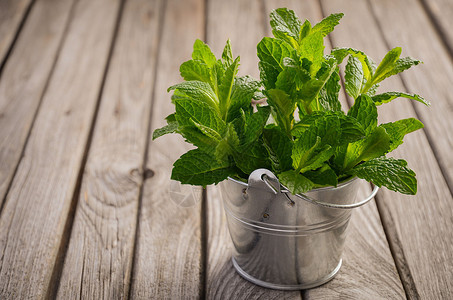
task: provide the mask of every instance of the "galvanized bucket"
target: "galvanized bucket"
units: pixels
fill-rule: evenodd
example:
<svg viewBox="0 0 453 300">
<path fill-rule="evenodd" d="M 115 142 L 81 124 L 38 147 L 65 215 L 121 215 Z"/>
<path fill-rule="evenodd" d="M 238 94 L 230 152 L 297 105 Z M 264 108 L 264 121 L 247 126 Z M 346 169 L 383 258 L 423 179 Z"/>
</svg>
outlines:
<svg viewBox="0 0 453 300">
<path fill-rule="evenodd" d="M 286 290 L 306 289 L 321 285 L 334 277 L 341 267 L 343 250 L 347 227 L 351 214 L 351 209 L 363 205 L 374 197 L 378 189 L 376 186 L 370 196 L 358 202 L 356 196 L 360 180 L 356 178 L 333 187 L 315 189 L 302 195 L 293 195 L 281 185 L 273 173 L 265 169 L 258 169 L 251 174 L 247 184 L 233 179 L 229 179 L 221 183 L 222 194 L 230 233 L 234 246 L 232 261 L 235 268 L 241 276 L 258 285 L 270 288 Z"/>
</svg>

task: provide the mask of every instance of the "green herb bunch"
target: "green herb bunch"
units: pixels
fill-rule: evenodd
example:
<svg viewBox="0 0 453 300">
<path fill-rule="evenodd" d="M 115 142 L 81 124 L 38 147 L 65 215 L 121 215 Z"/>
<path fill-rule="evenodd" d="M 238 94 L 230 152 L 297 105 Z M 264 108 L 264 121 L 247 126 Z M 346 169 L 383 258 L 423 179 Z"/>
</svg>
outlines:
<svg viewBox="0 0 453 300">
<path fill-rule="evenodd" d="M 167 117 L 167 125 L 154 131 L 153 138 L 176 131 L 197 148 L 182 155 L 174 164 L 172 179 L 188 184 L 204 186 L 222 181 L 228 177 L 246 179 L 251 172 L 259 168 L 266 168 L 273 171 L 279 179 L 293 194 L 302 193 L 317 187 L 335 186 L 340 182 L 355 176 L 405 194 L 415 194 L 417 189 L 415 173 L 407 167 L 407 161 L 384 156 L 403 143 L 403 136 L 424 126 L 421 122 L 413 118 L 378 125 L 377 107 L 401 96 L 428 104 L 421 96 L 399 92 L 376 93 L 379 83 L 386 78 L 399 73 L 421 62 L 408 57 L 400 58 L 401 48 L 394 48 L 387 53 L 378 66 L 364 52 L 350 48 L 335 48 L 328 55 L 324 54 L 324 39 L 339 22 L 344 14 L 332 14 L 313 27 L 307 19 L 303 24 L 291 10 L 281 8 L 271 12 L 270 17 L 274 38 L 264 37 L 257 46 L 257 53 L 259 58 L 260 82 L 248 76 L 237 76 L 239 57 L 233 58 L 230 41 L 226 44 L 221 58 L 217 59 L 206 44 L 199 40 L 195 41 L 192 58 L 181 65 L 180 72 L 185 81 L 170 87 L 176 112 Z M 339 96 L 341 86 L 338 66 L 347 58 L 343 83 L 347 93 L 355 102 L 346 114 L 342 111 Z M 252 105 L 253 100 L 265 99 L 266 105 Z"/>
</svg>

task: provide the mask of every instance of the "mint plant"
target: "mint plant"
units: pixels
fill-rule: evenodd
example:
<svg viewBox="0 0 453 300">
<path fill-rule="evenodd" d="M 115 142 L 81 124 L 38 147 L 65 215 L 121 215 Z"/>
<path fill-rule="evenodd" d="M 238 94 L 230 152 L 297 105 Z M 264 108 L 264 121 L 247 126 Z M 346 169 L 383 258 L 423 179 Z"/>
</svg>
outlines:
<svg viewBox="0 0 453 300">
<path fill-rule="evenodd" d="M 282 8 L 271 11 L 270 22 L 274 37 L 264 37 L 256 47 L 259 59 L 260 81 L 248 76 L 238 76 L 239 57 L 233 58 L 230 41 L 226 45 L 220 59 L 216 58 L 207 45 L 196 39 L 191 59 L 180 66 L 180 72 L 185 81 L 170 87 L 176 112 L 167 117 L 167 125 L 154 131 L 153 139 L 168 133 L 179 133 L 196 148 L 182 155 L 173 165 L 172 178 L 185 184 L 202 185 L 215 184 L 229 177 L 245 180 L 252 171 L 259 168 L 266 168 L 273 171 L 279 179 L 293 194 L 302 193 L 318 187 L 332 186 L 356 176 L 388 189 L 406 194 L 415 194 L 418 188 L 415 174 L 402 159 L 389 158 L 385 156 L 402 144 L 405 135 L 423 127 L 421 122 L 413 118 L 378 125 L 378 106 L 400 97 L 408 98 L 429 105 L 420 95 L 397 92 L 376 93 L 381 81 L 421 63 L 409 57 L 400 58 L 401 48 L 397 47 L 389 51 L 377 66 L 364 52 L 350 48 L 335 48 L 328 54 L 324 54 L 324 39 L 339 22 L 344 14 L 332 14 L 313 27 L 307 19 L 302 23 L 291 9 Z M 344 89 L 355 102 L 346 114 L 342 111 L 339 96 L 341 88 L 339 65 L 347 59 L 344 74 Z M 251 105 L 254 100 L 265 99 L 265 104 Z"/>
</svg>

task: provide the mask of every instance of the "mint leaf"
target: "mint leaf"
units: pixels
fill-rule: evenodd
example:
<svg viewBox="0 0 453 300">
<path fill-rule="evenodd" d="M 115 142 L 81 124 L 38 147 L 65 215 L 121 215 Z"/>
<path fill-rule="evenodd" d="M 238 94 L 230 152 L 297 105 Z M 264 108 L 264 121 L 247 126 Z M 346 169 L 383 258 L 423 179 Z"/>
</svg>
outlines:
<svg viewBox="0 0 453 300">
<path fill-rule="evenodd" d="M 317 32 L 311 34 L 303 39 L 299 48 L 298 53 L 301 58 L 305 58 L 311 62 L 312 62 L 310 73 L 314 76 L 321 66 L 322 61 L 324 61 L 323 55 L 324 51 L 323 36 L 321 32 Z"/>
<path fill-rule="evenodd" d="M 362 83 L 364 79 L 364 75 L 361 62 L 360 63 L 359 59 L 353 56 L 350 56 L 347 63 L 345 71 L 345 88 L 347 93 L 354 99 L 358 97 L 361 91 L 362 87 Z"/>
<path fill-rule="evenodd" d="M 327 164 L 323 164 L 319 169 L 314 170 L 303 173 L 303 176 L 307 178 L 312 182 L 318 186 L 320 187 L 323 186 L 337 186 L 338 182 L 337 177 L 337 175 L 333 169 Z"/>
<path fill-rule="evenodd" d="M 205 82 L 197 81 L 187 81 L 172 86 L 168 88 L 168 91 L 173 90 L 177 90 L 178 94 L 174 93 L 180 97 L 183 96 L 188 98 L 202 102 L 217 110 L 218 110 L 218 105 L 219 101 L 217 96 L 209 84 Z"/>
<path fill-rule="evenodd" d="M 390 138 L 390 147 L 389 151 L 392 151 L 402 144 L 404 136 L 407 134 L 417 130 L 423 128 L 423 123 L 416 119 L 412 118 L 404 119 L 395 122 L 382 124 L 379 126 L 385 129 Z"/>
<path fill-rule="evenodd" d="M 376 68 L 375 64 L 372 59 L 368 57 L 365 53 L 359 50 L 352 48 L 335 48 L 331 51 L 331 55 L 333 55 L 337 60 L 337 65 L 341 64 L 345 57 L 349 55 L 353 56 L 361 61 L 363 73 L 366 80 L 368 81 L 370 80 L 372 75 L 373 75 Z"/>
<path fill-rule="evenodd" d="M 386 78 L 399 73 L 409 68 L 414 65 L 418 65 L 422 61 L 415 60 L 409 57 L 401 58 L 400 60 L 401 48 L 397 47 L 388 52 L 383 59 L 379 65 L 371 79 L 367 82 L 362 91 L 365 92 L 374 85 L 380 82 Z"/>
<path fill-rule="evenodd" d="M 354 118 L 346 115 L 342 115 L 342 113 L 338 113 L 339 119 L 340 121 L 341 135 L 340 139 L 341 143 L 339 144 L 350 143 L 351 143 L 361 139 L 365 138 L 365 132 L 361 124 Z"/>
<path fill-rule="evenodd" d="M 173 113 L 166 117 L 167 125 L 161 128 L 154 130 L 152 139 L 154 140 L 163 135 L 176 132 L 176 131 L 178 127 L 178 123 L 176 120 L 175 114 Z"/>
<path fill-rule="evenodd" d="M 205 186 L 214 183 L 216 184 L 221 181 L 234 174 L 232 166 L 227 162 L 219 162 L 210 154 L 204 152 L 199 149 L 193 149 L 184 154 L 174 163 L 171 177 L 173 180 L 177 180 L 184 184 L 200 185 Z"/>
<path fill-rule="evenodd" d="M 260 86 L 260 82 L 253 78 L 249 76 L 244 76 L 242 77 L 236 77 L 232 90 L 230 104 L 228 109 L 227 122 L 231 122 L 236 118 L 240 116 L 240 109 L 243 109 L 245 111 L 252 110 L 251 102 L 258 90 Z"/>
<path fill-rule="evenodd" d="M 277 174 L 292 168 L 292 161 L 291 157 L 292 151 L 292 141 L 285 133 L 281 131 L 279 127 L 272 125 L 273 126 L 267 127 L 263 130 L 263 134 L 264 144 L 269 152 L 269 156 L 271 161 L 273 171 Z"/>
<path fill-rule="evenodd" d="M 252 172 L 257 169 L 262 168 L 270 169 L 271 167 L 270 161 L 268 159 L 268 155 L 266 149 L 261 142 L 256 142 L 246 149 L 241 152 L 234 152 L 233 156 L 236 164 L 239 169 L 246 174 L 250 174 Z"/>
<path fill-rule="evenodd" d="M 272 11 L 270 15 L 270 24 L 273 30 L 272 31 L 274 36 L 285 41 L 289 44 L 296 48 L 298 47 L 297 41 L 299 37 L 299 34 L 302 24 L 299 19 L 292 10 L 288 10 L 287 8 L 279 8 Z"/>
<path fill-rule="evenodd" d="M 303 38 L 304 38 L 310 34 L 311 30 L 312 29 L 311 24 L 309 20 L 305 20 L 304 23 L 303 23 L 299 33 L 299 41 L 298 39 L 299 45 Z"/>
<path fill-rule="evenodd" d="M 277 175 L 279 180 L 281 184 L 285 187 L 294 195 L 303 193 L 308 191 L 312 189 L 313 187 L 313 182 L 312 182 L 298 172 L 293 170 L 290 170 Z"/>
<path fill-rule="evenodd" d="M 257 54 L 261 62 L 265 62 L 269 64 L 275 68 L 278 72 L 282 71 L 284 67 L 283 62 L 284 57 L 291 57 L 292 50 L 290 46 L 282 41 L 274 38 L 265 37 L 257 44 Z"/>
<path fill-rule="evenodd" d="M 231 46 L 231 41 L 228 39 L 225 47 L 224 48 L 222 55 L 222 60 L 224 65 L 228 68 L 233 62 L 233 58 Z"/>
<path fill-rule="evenodd" d="M 180 99 L 175 101 L 176 113 L 176 119 L 180 126 L 189 125 L 193 125 L 194 120 L 195 122 L 208 127 L 212 129 L 221 135 L 222 135 L 225 130 L 226 126 L 225 122 L 220 118 L 217 112 L 208 105 L 203 102 L 190 99 Z"/>
<path fill-rule="evenodd" d="M 258 139 L 261 135 L 263 131 L 264 126 L 265 126 L 270 114 L 270 107 L 266 106 L 267 107 L 257 107 L 257 112 L 252 114 L 246 119 L 244 131 L 244 138 L 243 142 L 241 146 L 243 147 L 247 147 Z"/>
<path fill-rule="evenodd" d="M 320 91 L 318 97 L 318 101 L 321 108 L 325 111 L 341 111 L 341 104 L 339 100 L 339 92 L 341 87 L 340 82 L 339 69 L 338 66 L 331 75 L 323 87 Z"/>
<path fill-rule="evenodd" d="M 326 36 L 333 31 L 335 26 L 338 25 L 340 20 L 344 15 L 343 13 L 336 13 L 330 15 L 317 24 L 312 28 L 312 32 L 320 32 L 324 38 Z"/>
<path fill-rule="evenodd" d="M 212 68 L 215 64 L 217 60 L 215 56 L 212 52 L 208 45 L 207 45 L 202 41 L 198 39 L 194 43 L 192 56 L 193 60 L 197 60 L 201 61 L 206 64 L 208 68 Z"/>
<path fill-rule="evenodd" d="M 294 119 L 293 114 L 295 109 L 295 105 L 290 98 L 286 93 L 280 90 L 276 89 L 272 89 L 267 91 L 268 99 L 267 98 L 268 103 L 271 107 L 275 113 L 273 114 L 277 123 L 283 130 L 289 137 L 292 126 L 292 124 Z"/>
<path fill-rule="evenodd" d="M 374 101 L 376 105 L 380 105 L 386 103 L 387 103 L 397 98 L 402 97 L 418 101 L 428 106 L 430 105 L 430 103 L 422 97 L 416 94 L 410 94 L 402 92 L 387 92 L 385 93 L 379 94 L 372 97 L 373 102 Z"/>
<path fill-rule="evenodd" d="M 226 70 L 221 83 L 219 87 L 219 102 L 220 112 L 223 120 L 227 119 L 227 115 L 230 104 L 230 100 L 234 84 L 234 80 L 238 70 L 239 61 L 239 57 L 234 60 L 234 61 Z"/>
<path fill-rule="evenodd" d="M 365 161 L 382 156 L 388 152 L 390 148 L 390 138 L 383 127 L 378 127 L 372 132 L 366 138 L 350 144 L 348 145 L 344 162 L 343 169 L 348 170 L 363 161 Z"/>
<path fill-rule="evenodd" d="M 189 81 L 200 81 L 205 82 L 211 84 L 211 75 L 209 67 L 203 62 L 201 61 L 190 60 L 185 62 L 180 66 L 180 73 L 184 80 Z"/>
<path fill-rule="evenodd" d="M 213 153 L 219 142 L 216 138 L 212 138 L 201 131 L 195 126 L 191 125 L 187 125 L 181 126 L 181 124 L 178 128 L 178 132 L 184 137 L 186 141 L 194 145 L 204 152 L 209 153 Z"/>
<path fill-rule="evenodd" d="M 377 125 L 377 117 L 378 115 L 376 106 L 369 96 L 365 95 L 361 95 L 357 97 L 353 105 L 348 112 L 348 116 L 353 117 L 362 125 L 367 135 L 371 133 L 375 129 Z"/>
<path fill-rule="evenodd" d="M 334 153 L 334 149 L 330 145 L 324 144 L 319 136 L 316 137 L 316 141 L 313 143 L 309 142 L 310 136 L 305 133 L 301 138 L 296 141 L 293 147 L 292 155 L 293 165 L 294 169 L 299 172 L 303 172 L 316 169 L 322 166 Z"/>
<path fill-rule="evenodd" d="M 373 77 L 373 82 L 376 83 L 382 81 L 386 76 L 386 74 L 393 70 L 395 63 L 399 58 L 401 54 L 402 49 L 400 47 L 396 47 L 396 48 L 391 49 L 385 56 L 377 68 L 375 73 Z"/>
<path fill-rule="evenodd" d="M 377 158 L 358 165 L 351 170 L 351 174 L 371 182 L 380 187 L 384 186 L 391 190 L 405 194 L 411 195 L 415 195 L 417 191 L 417 182 L 415 176 L 416 176 L 415 172 L 406 167 L 408 162 L 400 159 L 388 158 Z"/>
</svg>

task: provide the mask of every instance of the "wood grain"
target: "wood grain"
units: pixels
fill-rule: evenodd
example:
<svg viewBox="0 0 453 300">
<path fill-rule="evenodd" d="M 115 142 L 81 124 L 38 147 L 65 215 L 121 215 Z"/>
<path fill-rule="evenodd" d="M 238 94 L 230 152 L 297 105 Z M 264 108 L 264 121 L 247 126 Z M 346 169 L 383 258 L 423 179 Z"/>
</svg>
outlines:
<svg viewBox="0 0 453 300">
<path fill-rule="evenodd" d="M 26 14 L 28 8 L 31 4 L 33 0 L 4 0 L 0 2 L 0 65 L 1 67 L 11 46 L 15 37 L 19 32 L 20 25 Z"/>
<path fill-rule="evenodd" d="M 451 20 L 453 13 L 453 2 L 448 0 L 422 0 L 421 2 L 423 5 L 425 10 L 430 17 L 432 22 L 435 24 L 436 28 L 441 36 L 451 55 L 453 55 L 453 33 L 451 30 Z"/>
<path fill-rule="evenodd" d="M 90 149 L 84 173 L 76 214 L 57 297 L 61 299 L 77 298 L 114 299 L 127 298 L 129 291 L 140 189 L 143 181 L 143 166 L 147 137 L 158 42 L 159 24 L 159 14 L 163 1 L 133 0 L 126 2 L 115 47 L 106 80 Z"/>
<path fill-rule="evenodd" d="M 411 298 L 419 297 L 426 299 L 451 298 L 452 286 L 453 234 L 450 229 L 453 212 L 451 194 L 439 168 L 424 131 L 419 131 L 406 136 L 404 144 L 393 153 L 394 156 L 405 158 L 417 174 L 418 184 L 418 194 L 412 197 L 406 196 L 383 189 L 378 193 L 378 201 L 383 223 L 387 230 L 390 243 L 401 249 L 394 253 L 407 294 Z M 417 34 L 421 31 L 415 24 L 405 23 L 400 26 L 395 23 L 399 30 L 385 28 L 384 23 L 389 21 L 386 14 L 402 14 L 403 10 L 392 4 L 401 2 L 382 1 L 385 6 L 385 14 L 381 6 L 381 13 L 377 15 L 378 24 L 369 21 L 374 17 L 368 5 L 354 1 L 322 1 L 327 14 L 342 9 L 346 14 L 354 17 L 349 18 L 345 17 L 339 30 L 332 35 L 335 46 L 349 45 L 363 50 L 376 60 L 381 59 L 389 49 L 382 39 L 382 34 L 377 25 L 382 27 L 386 36 L 406 28 L 411 29 L 402 34 L 421 40 L 419 45 L 426 44 L 433 37 Z M 400 99 L 380 107 L 380 122 L 394 121 L 398 119 L 417 116 L 410 101 Z M 427 77 L 435 75 L 417 67 L 419 69 L 408 71 L 404 81 L 408 83 L 409 74 L 426 78 L 417 87 L 413 86 L 409 91 L 414 92 L 426 89 L 433 82 Z M 399 77 L 393 77 L 381 86 L 380 91 L 393 90 L 405 91 L 405 87 Z M 410 54 L 415 45 L 404 44 L 409 38 L 405 38 L 395 42 L 403 47 L 403 54 Z M 405 11 L 403 15 L 419 17 L 416 22 L 423 22 L 420 11 Z M 437 119 L 443 119 L 448 115 L 448 111 L 438 112 Z M 425 47 L 423 55 L 422 59 L 429 58 L 428 51 Z M 404 8 L 417 8 L 419 5 L 409 5 Z M 442 81 L 445 73 L 435 77 Z M 400 15 L 395 20 L 401 20 L 405 18 Z M 432 125 L 425 121 L 427 127 Z M 364 30 L 363 24 L 368 24 Z M 426 111 L 431 110 L 421 106 Z M 438 64 L 434 68 L 441 68 Z"/>
<path fill-rule="evenodd" d="M 74 192 L 97 102 L 110 48 L 119 5 L 118 1 L 82 1 L 77 2 L 72 20 L 51 81 L 45 95 L 24 153 L 6 200 L 5 206 L 0 217 L 0 298 L 11 299 L 44 298 L 55 283 L 51 282 L 52 274 Z"/>
<path fill-rule="evenodd" d="M 453 68 L 452 59 L 436 31 L 419 2 L 416 3 L 404 0 L 392 1 L 385 0 L 371 5 L 378 19 L 386 41 L 389 47 L 402 46 L 404 55 L 411 56 L 423 61 L 424 64 L 417 66 L 416 70 L 412 70 L 402 73 L 405 86 L 412 92 L 420 94 L 432 102 L 432 106 L 428 109 L 419 103 L 415 103 L 415 111 L 425 125 L 425 130 L 431 145 L 452 193 L 453 189 L 453 156 L 451 150 L 453 146 L 453 135 L 445 134 L 453 131 L 453 105 L 453 94 L 449 92 L 453 81 Z M 390 20 L 396 20 L 389 26 Z M 445 12 L 449 9 L 447 4 Z"/>
<path fill-rule="evenodd" d="M 0 207 L 1 207 L 19 161 L 34 118 L 57 55 L 58 48 L 61 43 L 72 5 L 73 0 L 58 1 L 42 0 L 35 4 L 8 60 L 3 69 L 3 73 L 0 82 Z M 4 13 L 0 6 L 0 14 Z M 0 24 L 1 29 L 6 24 Z"/>
<path fill-rule="evenodd" d="M 383 230 L 375 203 L 371 202 L 363 207 L 354 211 L 349 226 L 343 254 L 343 264 L 337 276 L 331 281 L 317 288 L 307 290 L 303 293 L 304 299 L 389 299 L 397 299 L 404 298 L 404 291 L 400 280 Z M 266 1 L 266 10 L 274 9 L 278 7 L 287 7 L 293 9 L 301 19 L 309 19 L 313 25 L 320 21 L 323 17 L 318 1 L 312 1 L 294 2 L 290 1 Z M 364 199 L 370 192 L 370 187 L 363 185 L 357 197 Z M 343 108 L 347 107 L 346 99 L 342 93 L 341 97 Z M 330 51 L 330 44 L 326 42 L 326 52 Z"/>
<path fill-rule="evenodd" d="M 170 177 L 172 165 L 189 147 L 178 135 L 169 135 L 150 142 L 147 163 L 148 173 L 154 175 L 144 183 L 136 245 L 136 251 L 133 271 L 131 296 L 135 299 L 198 299 L 203 292 L 204 269 L 201 234 L 202 228 L 200 196 L 195 195 L 193 206 L 185 207 L 170 196 Z M 166 88 L 182 80 L 179 74 L 179 64 L 191 58 L 192 46 L 196 38 L 204 39 L 204 0 L 167 0 L 164 14 L 162 38 L 159 44 L 159 49 L 155 90 L 153 97 L 151 128 L 153 130 L 165 125 L 165 117 L 175 111 Z"/>
</svg>

